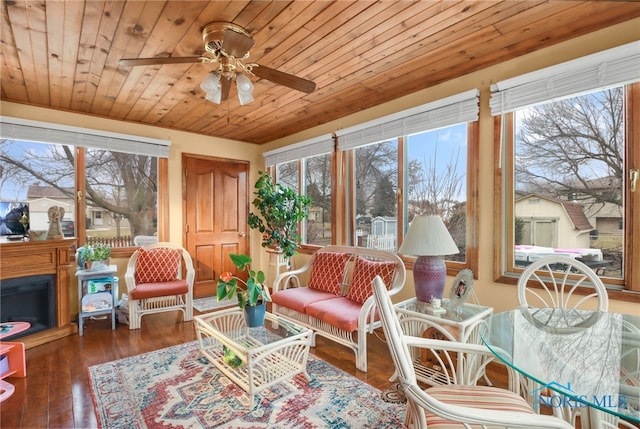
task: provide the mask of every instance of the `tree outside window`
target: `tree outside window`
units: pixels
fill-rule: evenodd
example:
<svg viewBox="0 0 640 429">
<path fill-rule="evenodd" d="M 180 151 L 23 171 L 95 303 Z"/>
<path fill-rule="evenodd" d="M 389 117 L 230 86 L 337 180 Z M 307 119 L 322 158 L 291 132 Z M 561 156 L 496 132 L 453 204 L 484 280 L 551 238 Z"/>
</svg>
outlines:
<svg viewBox="0 0 640 429">
<path fill-rule="evenodd" d="M 157 169 L 158 159 L 154 157 L 95 149 L 83 149 L 68 145 L 19 141 L 5 139 L 0 142 L 0 160 L 2 171 L 0 179 L 0 200 L 29 202 L 32 220 L 31 229 L 48 230 L 48 218 L 46 214 L 49 207 L 58 205 L 66 209 L 63 222 L 67 221 L 76 227 L 75 235 L 80 238 L 79 242 L 104 242 L 113 247 L 125 247 L 133 244 L 133 237 L 140 235 L 155 235 L 157 231 L 158 194 L 157 181 Z M 84 190 L 75 190 L 77 176 L 83 176 Z M 77 231 L 78 220 L 84 216 L 85 231 Z M 84 171 L 76 169 L 76 165 L 85 165 Z"/>
<path fill-rule="evenodd" d="M 407 137 L 407 197 L 406 204 L 409 223 L 418 214 L 440 215 L 460 251 L 460 254 L 446 256 L 447 260 L 466 262 L 467 178 L 467 168 L 468 131 L 466 123 Z"/>
<path fill-rule="evenodd" d="M 624 87 L 617 87 L 559 101 L 542 104 L 515 112 L 514 185 L 514 263 L 523 267 L 539 252 L 545 253 L 545 248 L 571 254 L 596 269 L 599 274 L 622 279 L 624 266 L 624 233 L 619 228 L 625 212 L 624 190 L 625 142 Z"/>
<path fill-rule="evenodd" d="M 354 149 L 355 165 L 355 245 L 362 247 L 367 247 L 390 251 L 396 251 L 398 247 L 397 231 L 398 219 L 398 211 L 396 195 L 398 187 L 398 139 L 362 146 Z"/>
</svg>

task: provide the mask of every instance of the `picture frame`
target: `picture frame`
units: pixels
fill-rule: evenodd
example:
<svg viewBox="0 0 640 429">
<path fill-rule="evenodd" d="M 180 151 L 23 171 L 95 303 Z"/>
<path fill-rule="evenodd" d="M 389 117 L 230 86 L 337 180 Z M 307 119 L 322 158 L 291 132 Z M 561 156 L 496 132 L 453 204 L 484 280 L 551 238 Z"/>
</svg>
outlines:
<svg viewBox="0 0 640 429">
<path fill-rule="evenodd" d="M 464 269 L 457 274 L 452 284 L 449 295 L 449 306 L 453 309 L 460 309 L 466 302 L 473 290 L 473 284 L 474 280 L 472 271 L 469 269 Z"/>
</svg>

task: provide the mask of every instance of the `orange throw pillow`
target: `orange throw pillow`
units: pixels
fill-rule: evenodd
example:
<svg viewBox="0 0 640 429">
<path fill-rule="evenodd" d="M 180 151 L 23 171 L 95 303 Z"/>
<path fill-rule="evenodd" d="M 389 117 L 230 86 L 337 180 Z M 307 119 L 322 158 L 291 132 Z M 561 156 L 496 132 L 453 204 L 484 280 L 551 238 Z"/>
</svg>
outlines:
<svg viewBox="0 0 640 429">
<path fill-rule="evenodd" d="M 178 249 L 156 248 L 147 250 L 142 248 L 138 250 L 140 253 L 136 262 L 135 279 L 137 284 L 144 283 L 158 283 L 176 280 L 177 276 L 177 272 L 182 254 L 182 250 Z"/>
<path fill-rule="evenodd" d="M 349 258 L 349 254 L 345 253 L 331 252 L 320 252 L 316 254 L 312 265 L 308 287 L 314 289 L 320 290 L 340 296 L 342 296 L 341 287 L 344 277 L 345 268 Z"/>
<path fill-rule="evenodd" d="M 376 275 L 380 276 L 388 289 L 392 282 L 396 264 L 392 261 L 374 261 L 358 256 L 356 260 L 352 281 L 346 296 L 350 300 L 363 304 L 373 293 L 372 282 Z"/>
</svg>

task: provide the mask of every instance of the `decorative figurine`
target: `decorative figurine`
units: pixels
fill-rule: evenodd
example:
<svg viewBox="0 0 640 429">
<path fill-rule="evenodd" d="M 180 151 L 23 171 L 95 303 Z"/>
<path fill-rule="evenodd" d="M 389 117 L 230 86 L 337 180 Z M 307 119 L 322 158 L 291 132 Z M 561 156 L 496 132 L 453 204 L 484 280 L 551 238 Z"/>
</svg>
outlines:
<svg viewBox="0 0 640 429">
<path fill-rule="evenodd" d="M 47 239 L 61 239 L 64 237 L 62 232 L 61 223 L 61 219 L 63 218 L 65 211 L 63 207 L 53 206 L 48 209 L 49 225 L 49 231 L 48 229 Z"/>
</svg>

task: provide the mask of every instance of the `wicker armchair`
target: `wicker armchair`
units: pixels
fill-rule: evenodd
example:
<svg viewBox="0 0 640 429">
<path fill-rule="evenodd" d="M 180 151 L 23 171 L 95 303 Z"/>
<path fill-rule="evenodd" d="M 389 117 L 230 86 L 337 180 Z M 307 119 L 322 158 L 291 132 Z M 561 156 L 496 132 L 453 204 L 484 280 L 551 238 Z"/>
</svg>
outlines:
<svg viewBox="0 0 640 429">
<path fill-rule="evenodd" d="M 137 249 L 129 259 L 125 279 L 128 291 L 129 307 L 129 329 L 140 329 L 142 315 L 179 310 L 183 313 L 184 321 L 190 321 L 193 317 L 193 286 L 195 275 L 192 259 L 186 249 L 174 244 L 166 242 L 160 242 Z"/>
</svg>

